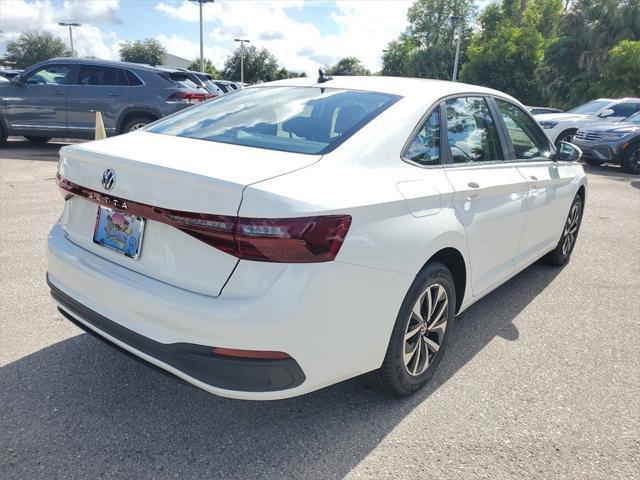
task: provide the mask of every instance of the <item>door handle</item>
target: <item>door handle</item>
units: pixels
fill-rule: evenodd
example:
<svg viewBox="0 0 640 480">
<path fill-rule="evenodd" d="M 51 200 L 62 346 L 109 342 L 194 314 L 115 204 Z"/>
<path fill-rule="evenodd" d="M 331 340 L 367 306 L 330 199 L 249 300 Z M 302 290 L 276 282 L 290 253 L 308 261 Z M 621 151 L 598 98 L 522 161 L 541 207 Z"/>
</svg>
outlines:
<svg viewBox="0 0 640 480">
<path fill-rule="evenodd" d="M 531 180 L 535 181 L 539 180 L 537 179 L 539 178 L 534 175 L 531 175 L 530 178 Z"/>
<path fill-rule="evenodd" d="M 64 91 L 54 91 L 52 94 L 52 96 L 62 96 L 64 95 Z"/>
<path fill-rule="evenodd" d="M 119 93 L 108 93 L 108 96 L 111 97 L 118 97 L 122 95 Z"/>
<path fill-rule="evenodd" d="M 475 189 L 479 188 L 479 184 L 475 182 L 469 182 L 468 185 L 468 187 Z"/>
</svg>

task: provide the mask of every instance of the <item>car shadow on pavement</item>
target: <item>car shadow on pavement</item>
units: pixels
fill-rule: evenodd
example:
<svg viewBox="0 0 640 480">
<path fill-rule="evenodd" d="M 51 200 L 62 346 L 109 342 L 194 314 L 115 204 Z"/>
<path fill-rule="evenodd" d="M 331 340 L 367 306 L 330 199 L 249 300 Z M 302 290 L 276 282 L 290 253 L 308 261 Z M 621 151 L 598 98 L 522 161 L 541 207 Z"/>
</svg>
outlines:
<svg viewBox="0 0 640 480">
<path fill-rule="evenodd" d="M 21 160 L 46 161 L 58 162 L 58 153 L 61 147 L 69 144 L 69 140 L 59 139 L 53 139 L 46 143 L 42 144 L 33 143 L 28 141 L 17 138 L 10 138 L 0 149 L 0 158 L 5 158 Z"/>
<path fill-rule="evenodd" d="M 413 397 L 396 399 L 368 387 L 359 379 L 350 380 L 298 398 L 271 402 L 237 401 L 214 396 L 132 360 L 86 334 L 67 339 L 0 368 L 0 477 L 5 478 L 166 478 L 342 478 L 355 467 L 407 416 L 497 336 L 515 341 L 520 335 L 513 321 L 524 308 L 551 283 L 561 270 L 537 263 L 473 306 L 460 316 L 444 358 L 430 383 Z"/>
<path fill-rule="evenodd" d="M 583 163 L 583 167 L 586 173 L 592 175 L 605 176 L 615 178 L 622 180 L 633 180 L 639 177 L 636 175 L 630 174 L 623 171 L 621 166 L 617 165 L 608 164 L 604 164 L 599 166 L 590 165 L 586 163 Z"/>
</svg>

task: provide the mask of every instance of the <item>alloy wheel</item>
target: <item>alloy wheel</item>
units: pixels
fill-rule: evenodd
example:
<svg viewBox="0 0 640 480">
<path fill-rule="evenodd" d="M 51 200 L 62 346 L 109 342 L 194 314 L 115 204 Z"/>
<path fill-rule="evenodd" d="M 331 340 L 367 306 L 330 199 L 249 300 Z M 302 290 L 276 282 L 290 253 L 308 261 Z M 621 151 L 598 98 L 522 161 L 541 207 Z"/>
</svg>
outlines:
<svg viewBox="0 0 640 480">
<path fill-rule="evenodd" d="M 145 123 L 139 122 L 141 123 L 136 123 L 132 125 L 129 131 L 134 131 L 139 129 L 147 125 L 147 123 Z"/>
<path fill-rule="evenodd" d="M 579 224 L 581 207 L 579 202 L 575 202 L 572 206 L 566 222 L 563 234 L 563 240 L 562 251 L 563 255 L 567 255 L 570 253 L 575 241 Z"/>
<path fill-rule="evenodd" d="M 636 173 L 640 173 L 640 147 L 635 149 L 630 156 L 628 161 L 629 169 Z"/>
<path fill-rule="evenodd" d="M 442 285 L 436 283 L 427 287 L 425 291 L 419 296 L 413 308 L 405 330 L 403 350 L 403 360 L 406 371 L 412 376 L 417 376 L 423 373 L 434 360 L 442 344 L 447 326 L 449 302 L 446 291 Z"/>
</svg>

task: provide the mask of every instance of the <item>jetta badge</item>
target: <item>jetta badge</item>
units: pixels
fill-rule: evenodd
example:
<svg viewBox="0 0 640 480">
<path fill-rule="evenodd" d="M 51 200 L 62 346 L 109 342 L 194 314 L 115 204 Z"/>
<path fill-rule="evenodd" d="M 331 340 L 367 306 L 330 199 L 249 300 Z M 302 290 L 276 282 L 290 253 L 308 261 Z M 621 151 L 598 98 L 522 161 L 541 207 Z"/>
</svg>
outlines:
<svg viewBox="0 0 640 480">
<path fill-rule="evenodd" d="M 103 186 L 105 190 L 109 191 L 110 190 L 114 187 L 116 178 L 115 171 L 111 169 L 106 169 L 103 174 L 102 177 L 102 186 Z"/>
</svg>

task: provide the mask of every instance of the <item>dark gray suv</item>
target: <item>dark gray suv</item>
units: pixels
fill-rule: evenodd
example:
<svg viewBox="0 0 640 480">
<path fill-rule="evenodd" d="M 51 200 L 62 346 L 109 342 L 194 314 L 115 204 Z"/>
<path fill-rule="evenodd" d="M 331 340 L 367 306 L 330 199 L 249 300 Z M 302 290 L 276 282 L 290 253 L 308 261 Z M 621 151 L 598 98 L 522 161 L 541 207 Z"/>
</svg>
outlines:
<svg viewBox="0 0 640 480">
<path fill-rule="evenodd" d="M 9 135 L 21 135 L 34 142 L 46 142 L 52 137 L 75 138 L 94 138 L 96 111 L 102 112 L 106 133 L 110 136 L 131 131 L 191 105 L 212 97 L 209 92 L 190 81 L 187 74 L 181 71 L 123 62 L 70 58 L 55 58 L 34 65 L 7 83 L 0 84 L 0 143 Z"/>
</svg>

